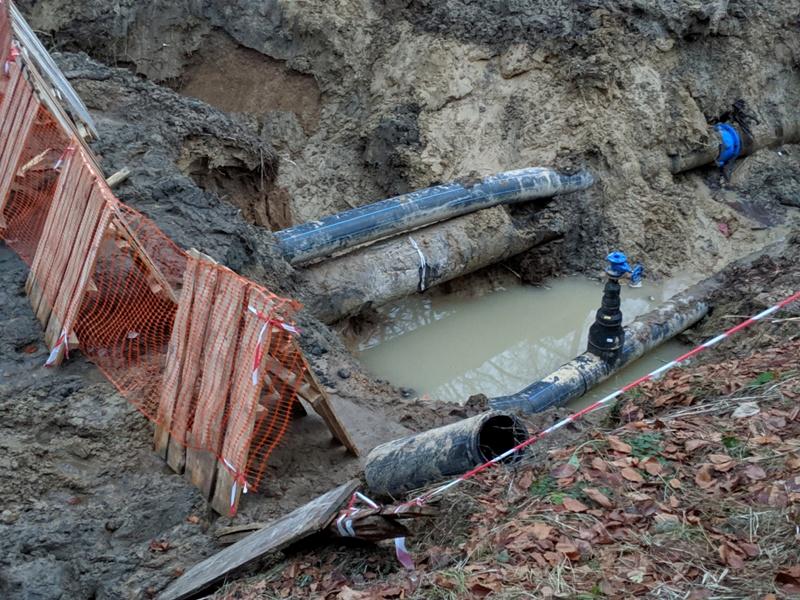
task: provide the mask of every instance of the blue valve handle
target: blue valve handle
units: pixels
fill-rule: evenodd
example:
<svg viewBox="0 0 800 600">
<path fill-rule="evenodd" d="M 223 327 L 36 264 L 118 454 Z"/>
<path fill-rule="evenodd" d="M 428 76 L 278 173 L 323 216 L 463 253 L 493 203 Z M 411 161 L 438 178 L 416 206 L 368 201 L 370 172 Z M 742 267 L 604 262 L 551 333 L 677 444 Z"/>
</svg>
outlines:
<svg viewBox="0 0 800 600">
<path fill-rule="evenodd" d="M 605 271 L 611 278 L 618 279 L 625 277 L 626 275 L 630 275 L 630 285 L 633 287 L 640 287 L 644 274 L 644 266 L 638 263 L 631 267 L 628 262 L 627 256 L 622 251 L 614 251 L 607 256 L 608 265 Z"/>
</svg>

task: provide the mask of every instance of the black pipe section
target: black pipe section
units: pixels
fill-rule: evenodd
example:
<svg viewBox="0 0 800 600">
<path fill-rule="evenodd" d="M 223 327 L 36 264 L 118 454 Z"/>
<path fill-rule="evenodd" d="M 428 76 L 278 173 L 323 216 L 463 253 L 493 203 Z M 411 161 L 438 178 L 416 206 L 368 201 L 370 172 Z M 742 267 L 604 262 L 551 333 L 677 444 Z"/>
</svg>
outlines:
<svg viewBox="0 0 800 600">
<path fill-rule="evenodd" d="M 622 326 L 623 316 L 621 310 L 621 287 L 618 279 L 609 277 L 605 285 L 601 305 L 596 314 L 595 321 L 590 328 L 588 336 L 588 346 L 587 351 L 600 357 L 612 367 L 621 356 L 624 344 L 625 332 Z"/>
<path fill-rule="evenodd" d="M 582 354 L 539 381 L 512 395 L 490 398 L 489 403 L 490 409 L 533 413 L 540 412 L 555 406 L 561 406 L 584 395 L 590 389 L 623 367 L 695 324 L 707 314 L 709 307 L 705 299 L 708 295 L 701 283 L 667 302 L 657 309 L 641 317 L 625 328 L 624 344 L 619 359 L 612 365 L 590 351 Z"/>
<path fill-rule="evenodd" d="M 366 459 L 365 476 L 370 493 L 376 496 L 397 498 L 410 491 L 447 478 L 460 475 L 475 467 L 499 456 L 528 438 L 528 431 L 522 423 L 511 414 L 496 412 L 487 412 L 461 421 L 382 444 L 373 449 Z"/>
<path fill-rule="evenodd" d="M 475 183 L 454 182 L 413 192 L 336 214 L 276 232 L 275 237 L 281 251 L 290 263 L 299 264 L 348 248 L 407 231 L 428 224 L 448 219 L 500 204 L 511 204 L 586 189 L 594 183 L 592 175 L 584 170 L 569 174 L 543 168 L 527 168 L 489 176 Z"/>
</svg>

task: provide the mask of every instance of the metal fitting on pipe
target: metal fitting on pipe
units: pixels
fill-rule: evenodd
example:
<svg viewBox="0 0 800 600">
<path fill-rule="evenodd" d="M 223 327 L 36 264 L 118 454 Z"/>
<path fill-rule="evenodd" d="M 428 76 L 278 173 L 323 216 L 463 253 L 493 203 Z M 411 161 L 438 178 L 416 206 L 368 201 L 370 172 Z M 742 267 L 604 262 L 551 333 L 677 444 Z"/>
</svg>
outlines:
<svg viewBox="0 0 800 600">
<path fill-rule="evenodd" d="M 489 176 L 475 183 L 454 182 L 417 191 L 339 213 L 277 232 L 275 236 L 281 252 L 293 264 L 298 264 L 425 225 L 501 204 L 512 204 L 586 189 L 595 182 L 590 172 L 564 173 L 545 168 L 526 168 Z"/>
</svg>

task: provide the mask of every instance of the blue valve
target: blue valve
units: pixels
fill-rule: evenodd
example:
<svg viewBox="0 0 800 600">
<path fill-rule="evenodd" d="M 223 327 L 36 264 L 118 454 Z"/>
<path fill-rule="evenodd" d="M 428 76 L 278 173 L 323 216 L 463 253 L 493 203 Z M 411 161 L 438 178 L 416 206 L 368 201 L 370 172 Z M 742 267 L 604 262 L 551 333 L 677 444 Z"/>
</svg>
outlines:
<svg viewBox="0 0 800 600">
<path fill-rule="evenodd" d="M 614 251 L 607 256 L 608 265 L 605 271 L 612 279 L 620 279 L 630 274 L 630 287 L 641 287 L 644 274 L 644 266 L 638 263 L 631 267 L 628 262 L 627 256 L 622 251 Z"/>
<path fill-rule="evenodd" d="M 741 139 L 738 132 L 732 125 L 725 123 L 720 123 L 715 126 L 715 130 L 719 133 L 720 137 L 719 153 L 715 163 L 720 167 L 724 167 L 737 159 L 741 152 L 742 146 Z"/>
</svg>

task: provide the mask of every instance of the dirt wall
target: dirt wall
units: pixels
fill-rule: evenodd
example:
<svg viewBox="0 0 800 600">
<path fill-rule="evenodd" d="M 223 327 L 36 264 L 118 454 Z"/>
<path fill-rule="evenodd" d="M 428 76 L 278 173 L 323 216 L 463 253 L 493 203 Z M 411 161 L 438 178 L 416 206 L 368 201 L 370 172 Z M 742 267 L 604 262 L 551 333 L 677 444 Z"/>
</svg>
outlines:
<svg viewBox="0 0 800 600">
<path fill-rule="evenodd" d="M 225 108 L 242 110 L 281 152 L 281 166 L 275 185 L 286 199 L 285 217 L 300 222 L 388 195 L 469 174 L 483 174 L 525 165 L 590 166 L 602 181 L 587 197 L 586 210 L 562 209 L 577 234 L 566 239 L 564 258 L 572 269 L 593 265 L 612 246 L 620 246 L 663 275 L 678 263 L 706 273 L 772 238 L 719 189 L 719 175 L 712 166 L 695 174 L 672 176 L 665 168 L 664 155 L 703 141 L 707 122 L 725 113 L 736 99 L 744 99 L 757 119 L 754 130 L 793 115 L 800 93 L 797 7 L 777 0 L 767 2 L 675 0 L 656 4 L 634 0 L 577 3 L 560 0 L 489 1 L 441 0 L 236 1 L 202 0 L 161 4 L 92 0 L 77 6 L 57 0 L 22 3 L 35 25 L 57 47 L 85 50 L 104 61 L 124 65 L 152 79 L 201 96 Z M 231 80 L 228 98 L 217 67 L 247 54 L 242 67 L 254 68 L 262 54 L 261 71 L 273 73 L 276 89 L 264 94 L 264 77 L 254 77 L 250 89 Z M 262 107 L 237 103 L 234 96 L 264 97 Z M 763 199 L 763 211 L 781 210 L 773 195 Z M 718 222 L 731 223 L 732 236 L 719 234 Z"/>
</svg>

